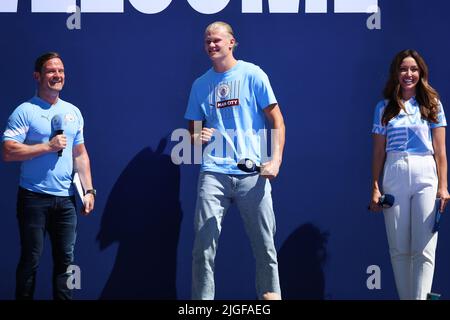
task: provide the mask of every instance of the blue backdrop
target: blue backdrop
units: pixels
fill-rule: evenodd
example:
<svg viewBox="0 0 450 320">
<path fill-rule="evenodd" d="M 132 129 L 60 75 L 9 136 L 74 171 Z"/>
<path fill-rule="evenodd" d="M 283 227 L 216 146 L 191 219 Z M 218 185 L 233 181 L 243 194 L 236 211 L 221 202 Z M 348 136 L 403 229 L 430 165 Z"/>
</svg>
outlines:
<svg viewBox="0 0 450 320">
<path fill-rule="evenodd" d="M 232 0 L 220 13 L 200 14 L 184 0 L 174 0 L 163 12 L 143 15 L 125 0 L 124 13 L 81 13 L 81 29 L 70 30 L 65 26 L 70 13 L 31 13 L 31 1 L 19 1 L 17 13 L 0 13 L 0 31 L 2 42 L 0 53 L 0 121 L 4 125 L 14 108 L 34 94 L 35 86 L 32 76 L 34 59 L 44 51 L 59 51 L 64 58 L 67 79 L 62 98 L 77 105 L 84 115 L 86 145 L 90 154 L 94 183 L 98 193 L 94 215 L 87 217 L 79 216 L 75 263 L 81 267 L 81 289 L 74 292 L 77 299 L 121 298 L 126 299 L 188 299 L 190 295 L 193 222 L 198 165 L 173 165 L 170 158 L 172 131 L 187 125 L 183 117 L 192 82 L 211 65 L 203 49 L 203 29 L 214 20 L 227 20 L 234 28 L 239 45 L 235 57 L 260 65 L 269 76 L 286 120 L 287 141 L 281 173 L 273 183 L 274 205 L 277 217 L 277 241 L 282 288 L 285 298 L 348 299 L 396 299 L 382 214 L 370 214 L 366 209 L 370 196 L 371 142 L 370 132 L 374 107 L 381 97 L 391 59 L 400 49 L 413 48 L 422 53 L 431 68 L 431 84 L 440 92 L 444 106 L 450 105 L 448 49 L 450 44 L 446 36 L 450 27 L 450 2 L 437 0 L 380 0 L 381 29 L 368 30 L 366 23 L 371 13 L 333 13 L 334 1 L 327 1 L 328 13 L 306 13 L 303 0 L 298 13 L 270 13 L 267 1 L 263 1 L 263 13 L 242 13 L 242 1 Z M 216 297 L 223 299 L 255 299 L 253 257 L 238 212 L 232 208 L 225 218 L 217 259 L 216 280 Z M 0 166 L 0 300 L 14 297 L 15 269 L 19 253 L 19 241 L 15 212 L 19 164 L 2 162 Z M 450 222 L 444 217 L 438 245 L 434 289 L 446 298 L 450 298 Z M 36 298 L 51 299 L 51 250 L 47 241 L 38 275 Z M 380 266 L 381 289 L 368 290 L 366 269 L 372 265 Z"/>
</svg>

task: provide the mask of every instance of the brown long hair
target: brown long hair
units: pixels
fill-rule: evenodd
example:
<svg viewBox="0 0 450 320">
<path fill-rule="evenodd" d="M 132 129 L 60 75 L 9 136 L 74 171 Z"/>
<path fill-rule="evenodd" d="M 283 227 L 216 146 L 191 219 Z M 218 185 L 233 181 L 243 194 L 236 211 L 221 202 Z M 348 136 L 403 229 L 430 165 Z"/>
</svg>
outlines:
<svg viewBox="0 0 450 320">
<path fill-rule="evenodd" d="M 412 57 L 416 62 L 419 68 L 419 80 L 416 86 L 416 100 L 420 107 L 422 118 L 430 122 L 437 123 L 438 121 L 439 105 L 439 95 L 435 89 L 428 83 L 428 78 L 429 74 L 428 67 L 423 59 L 417 51 L 410 49 L 399 52 L 394 58 L 390 67 L 390 76 L 384 88 L 384 97 L 389 100 L 384 112 L 382 119 L 382 124 L 386 125 L 391 119 L 399 114 L 400 110 L 405 108 L 402 99 L 401 87 L 399 81 L 399 74 L 400 66 L 403 60 L 408 57 Z"/>
</svg>

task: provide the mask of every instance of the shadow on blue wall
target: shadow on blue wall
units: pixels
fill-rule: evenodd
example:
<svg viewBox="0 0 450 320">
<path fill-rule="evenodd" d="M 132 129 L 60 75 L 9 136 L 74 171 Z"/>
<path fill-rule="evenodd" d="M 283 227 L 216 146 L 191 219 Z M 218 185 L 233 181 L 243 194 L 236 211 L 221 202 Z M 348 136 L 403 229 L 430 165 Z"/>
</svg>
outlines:
<svg viewBox="0 0 450 320">
<path fill-rule="evenodd" d="M 283 299 L 290 300 L 325 300 L 325 280 L 323 266 L 327 257 L 327 251 L 326 246 L 329 234 L 326 232 L 321 232 L 319 228 L 308 222 L 296 229 L 287 239 L 283 244 L 278 254 L 280 279 L 281 288 Z"/>
<path fill-rule="evenodd" d="M 122 173 L 114 186 L 108 199 L 102 219 L 100 231 L 97 238 L 100 243 L 100 249 L 103 250 L 117 240 L 119 244 L 114 267 L 99 299 L 176 299 L 176 259 L 182 213 L 179 198 L 180 174 L 179 167 L 171 162 L 170 156 L 162 154 L 167 144 L 167 138 L 162 138 L 156 151 L 146 148 L 137 154 Z"/>
</svg>

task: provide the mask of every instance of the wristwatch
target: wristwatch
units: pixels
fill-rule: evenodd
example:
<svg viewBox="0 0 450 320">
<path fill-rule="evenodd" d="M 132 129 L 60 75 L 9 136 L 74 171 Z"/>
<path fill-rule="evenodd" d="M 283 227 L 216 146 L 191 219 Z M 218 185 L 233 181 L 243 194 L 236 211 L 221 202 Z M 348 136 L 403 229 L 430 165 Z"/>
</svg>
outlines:
<svg viewBox="0 0 450 320">
<path fill-rule="evenodd" d="M 94 197 L 95 198 L 97 193 L 96 189 L 90 189 L 85 191 L 85 195 L 88 194 L 92 194 Z"/>
</svg>

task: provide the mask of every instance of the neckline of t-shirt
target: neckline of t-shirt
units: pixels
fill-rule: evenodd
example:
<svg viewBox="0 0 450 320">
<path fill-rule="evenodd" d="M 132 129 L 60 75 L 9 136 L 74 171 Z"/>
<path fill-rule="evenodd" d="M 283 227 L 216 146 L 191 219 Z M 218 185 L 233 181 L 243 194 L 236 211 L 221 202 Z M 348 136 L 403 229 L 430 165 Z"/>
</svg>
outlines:
<svg viewBox="0 0 450 320">
<path fill-rule="evenodd" d="M 221 76 L 226 75 L 232 72 L 237 69 L 237 67 L 241 65 L 242 60 L 237 60 L 237 62 L 233 67 L 229 69 L 224 72 L 218 72 L 214 70 L 214 67 L 211 68 L 212 72 L 216 75 L 220 75 Z"/>
<path fill-rule="evenodd" d="M 407 100 L 402 99 L 402 101 L 404 104 L 409 102 L 409 103 L 413 105 L 413 103 L 414 105 L 416 101 L 416 97 L 415 95 L 413 96 Z"/>
<path fill-rule="evenodd" d="M 55 104 L 50 104 L 50 103 L 46 101 L 41 98 L 36 94 L 33 98 L 37 103 L 38 104 L 46 108 L 50 108 L 59 104 L 61 100 L 61 98 L 59 97 Z"/>
</svg>

